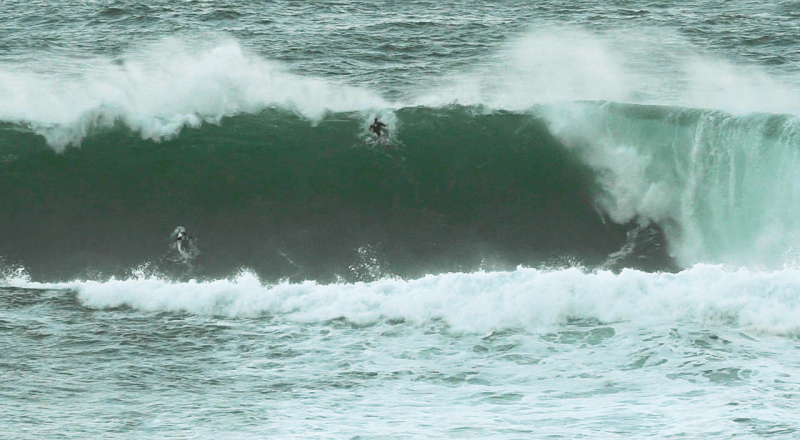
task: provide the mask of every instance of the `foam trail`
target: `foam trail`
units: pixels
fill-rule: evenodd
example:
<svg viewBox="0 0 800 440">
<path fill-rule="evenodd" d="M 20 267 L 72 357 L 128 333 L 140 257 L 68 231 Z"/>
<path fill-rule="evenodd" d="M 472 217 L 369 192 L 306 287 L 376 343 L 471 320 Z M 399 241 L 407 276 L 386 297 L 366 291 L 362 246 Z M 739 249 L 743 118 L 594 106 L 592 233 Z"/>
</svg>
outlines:
<svg viewBox="0 0 800 440">
<path fill-rule="evenodd" d="M 388 318 L 420 323 L 441 318 L 456 331 L 483 333 L 494 329 L 517 328 L 540 331 L 574 318 L 599 320 L 603 322 L 629 322 L 645 326 L 685 322 L 719 324 L 776 334 L 796 335 L 800 329 L 800 271 L 791 268 L 769 273 L 727 269 L 721 266 L 699 265 L 677 274 L 651 274 L 627 269 L 617 275 L 610 272 L 586 273 L 576 268 L 551 271 L 523 268 L 511 272 L 451 273 L 408 281 L 388 279 L 367 283 L 319 285 L 313 282 L 265 286 L 252 274 L 244 273 L 232 280 L 178 283 L 151 277 L 103 282 L 87 281 L 48 285 L 26 282 L 23 287 L 74 289 L 85 306 L 96 308 L 128 306 L 147 311 L 184 311 L 197 314 L 236 317 L 271 315 L 295 322 L 321 322 L 342 317 L 360 324 L 369 324 Z"/>
<path fill-rule="evenodd" d="M 247 54 L 236 41 L 222 41 L 212 47 L 199 49 L 177 39 L 168 39 L 161 42 L 127 54 L 119 64 L 100 58 L 85 60 L 68 68 L 66 72 L 53 68 L 45 68 L 39 73 L 17 71 L 0 66 L 0 120 L 29 124 L 46 137 L 50 145 L 59 150 L 70 144 L 77 144 L 94 125 L 109 125 L 118 119 L 142 134 L 143 138 L 157 140 L 174 136 L 184 127 L 197 126 L 203 122 L 217 122 L 222 117 L 244 112 L 255 113 L 269 106 L 280 106 L 297 111 L 311 119 L 320 118 L 327 111 L 353 111 L 387 107 L 386 102 L 369 91 L 288 73 L 282 65 Z"/>
</svg>

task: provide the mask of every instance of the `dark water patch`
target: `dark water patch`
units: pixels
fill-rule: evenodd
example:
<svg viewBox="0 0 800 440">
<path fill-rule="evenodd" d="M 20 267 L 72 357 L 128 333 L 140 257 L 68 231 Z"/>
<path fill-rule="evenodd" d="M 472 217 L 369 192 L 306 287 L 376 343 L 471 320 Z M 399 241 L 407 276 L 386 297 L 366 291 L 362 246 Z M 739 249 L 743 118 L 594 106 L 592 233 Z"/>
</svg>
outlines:
<svg viewBox="0 0 800 440">
<path fill-rule="evenodd" d="M 489 385 L 489 382 L 478 377 L 479 373 L 475 372 L 462 372 L 452 375 L 444 375 L 434 374 L 431 380 L 444 383 L 444 384 L 453 386 L 456 385 L 466 384 Z"/>
<path fill-rule="evenodd" d="M 784 438 L 788 435 L 796 433 L 798 429 L 788 424 L 755 418 L 743 417 L 733 418 L 733 422 L 747 426 L 750 428 L 752 433 L 761 437 L 769 438 L 775 436 L 775 437 Z"/>
<path fill-rule="evenodd" d="M 578 399 L 589 398 L 597 396 L 616 394 L 628 391 L 626 388 L 614 383 L 606 383 L 605 385 L 590 390 L 578 392 L 560 392 L 554 391 L 550 398 L 563 399 Z"/>
<path fill-rule="evenodd" d="M 607 327 L 600 327 L 588 331 L 572 330 L 566 330 L 554 333 L 549 333 L 541 336 L 541 340 L 552 343 L 565 344 L 598 345 L 615 336 L 615 332 L 613 328 Z"/>
<path fill-rule="evenodd" d="M 541 358 L 534 357 L 529 355 L 521 354 L 506 354 L 498 357 L 499 359 L 510 362 L 520 365 L 535 365 L 541 362 Z"/>
<path fill-rule="evenodd" d="M 0 291 L 0 306 L 4 309 L 22 308 L 40 304 L 45 300 L 45 292 L 40 289 L 10 288 L 2 288 Z"/>
<path fill-rule="evenodd" d="M 241 13 L 235 10 L 231 9 L 215 9 L 215 10 L 204 13 L 199 17 L 203 21 L 226 20 L 234 20 L 239 18 L 243 15 Z"/>
<path fill-rule="evenodd" d="M 349 379 L 362 381 L 378 379 L 379 373 L 372 371 L 350 371 L 339 374 L 342 376 Z"/>
<path fill-rule="evenodd" d="M 103 16 L 116 17 L 124 15 L 128 13 L 127 9 L 122 7 L 112 7 L 105 8 L 98 13 Z"/>
<path fill-rule="evenodd" d="M 707 378 L 710 382 L 727 385 L 734 385 L 753 376 L 759 374 L 748 369 L 730 368 L 719 368 L 721 369 L 705 370 L 702 372 L 703 376 Z"/>
<path fill-rule="evenodd" d="M 661 365 L 668 362 L 668 360 L 657 356 L 651 349 L 644 349 L 632 355 L 634 360 L 624 367 L 623 369 L 635 370 L 647 367 L 653 367 Z"/>
</svg>

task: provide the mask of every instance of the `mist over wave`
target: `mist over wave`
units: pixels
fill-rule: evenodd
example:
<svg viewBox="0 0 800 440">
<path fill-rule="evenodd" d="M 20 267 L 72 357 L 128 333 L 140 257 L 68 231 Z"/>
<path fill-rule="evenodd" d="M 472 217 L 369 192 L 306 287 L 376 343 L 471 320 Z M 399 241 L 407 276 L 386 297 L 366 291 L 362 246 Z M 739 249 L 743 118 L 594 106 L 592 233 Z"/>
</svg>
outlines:
<svg viewBox="0 0 800 440">
<path fill-rule="evenodd" d="M 221 117 L 244 113 L 257 113 L 270 106 L 279 106 L 296 111 L 310 119 L 318 119 L 327 111 L 347 111 L 386 107 L 387 102 L 369 91 L 314 78 L 289 73 L 284 65 L 249 54 L 235 40 L 223 39 L 215 44 L 201 46 L 175 38 L 169 38 L 123 55 L 120 59 L 93 58 L 74 60 L 55 60 L 53 65 L 31 72 L 16 70 L 0 70 L 0 97 L 0 120 L 28 124 L 38 133 L 44 136 L 52 147 L 61 152 L 67 145 L 78 145 L 93 126 L 109 127 L 119 120 L 146 139 L 160 140 L 175 137 L 183 127 L 197 127 L 204 122 L 217 123 Z"/>
<path fill-rule="evenodd" d="M 327 112 L 359 111 L 369 113 L 419 105 L 439 107 L 455 102 L 498 110 L 522 111 L 536 105 L 587 100 L 597 100 L 716 109 L 743 115 L 750 112 L 800 113 L 800 86 L 790 76 L 768 71 L 760 67 L 729 61 L 696 48 L 670 29 L 640 27 L 594 31 L 574 26 L 543 26 L 511 37 L 503 49 L 487 55 L 485 61 L 462 72 L 444 72 L 407 86 L 396 99 L 385 99 L 374 85 L 354 84 L 291 72 L 288 65 L 255 54 L 236 40 L 223 34 L 186 35 L 164 39 L 126 51 L 118 57 L 57 54 L 31 65 L 21 66 L 10 63 L 0 66 L 0 117 L 1 121 L 28 124 L 59 152 L 68 145 L 79 145 L 92 126 L 109 126 L 119 120 L 146 139 L 160 140 L 176 136 L 183 127 L 195 127 L 204 122 L 217 123 L 221 117 L 244 113 L 257 113 L 272 105 L 292 110 L 311 120 L 318 120 Z"/>
<path fill-rule="evenodd" d="M 438 106 L 455 101 L 465 105 L 485 105 L 498 109 L 523 110 L 535 105 L 588 100 L 597 100 L 714 109 L 739 114 L 760 112 L 800 114 L 800 87 L 794 75 L 771 72 L 759 66 L 737 63 L 698 48 L 670 28 L 636 27 L 615 28 L 600 32 L 573 26 L 539 26 L 511 39 L 502 50 L 492 55 L 491 61 L 466 71 L 447 75 L 441 80 L 433 80 L 436 90 L 423 88 L 413 103 Z"/>
</svg>

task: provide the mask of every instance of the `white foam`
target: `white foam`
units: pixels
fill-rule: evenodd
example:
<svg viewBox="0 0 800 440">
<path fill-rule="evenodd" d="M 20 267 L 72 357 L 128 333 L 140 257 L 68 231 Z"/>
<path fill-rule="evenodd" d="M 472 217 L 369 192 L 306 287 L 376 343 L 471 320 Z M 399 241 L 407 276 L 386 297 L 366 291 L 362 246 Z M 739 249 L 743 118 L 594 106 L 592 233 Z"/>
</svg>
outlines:
<svg viewBox="0 0 800 440">
<path fill-rule="evenodd" d="M 387 107 L 387 103 L 372 92 L 319 79 L 290 73 L 279 63 L 261 58 L 247 52 L 235 40 L 223 39 L 209 47 L 196 47 L 190 43 L 176 39 L 168 39 L 126 54 L 119 64 L 100 57 L 77 61 L 52 60 L 53 65 L 39 66 L 38 72 L 20 71 L 0 66 L 0 120 L 29 123 L 57 149 L 79 142 L 93 125 L 108 125 L 119 119 L 146 138 L 158 140 L 174 136 L 185 126 L 198 126 L 202 121 L 215 122 L 222 117 L 244 112 L 255 113 L 269 106 L 281 106 L 294 110 L 311 119 L 320 118 L 327 111 L 367 110 Z"/>
<path fill-rule="evenodd" d="M 128 306 L 147 311 L 182 311 L 203 315 L 219 315 L 235 318 L 268 315 L 295 322 L 319 322 L 343 317 L 353 322 L 364 324 L 390 318 L 418 324 L 440 318 L 458 331 L 479 333 L 501 328 L 520 328 L 538 331 L 574 318 L 616 322 L 626 321 L 647 326 L 680 323 L 726 325 L 779 334 L 796 335 L 800 329 L 800 271 L 791 269 L 769 272 L 727 269 L 720 266 L 699 265 L 677 274 L 657 274 L 626 270 L 617 275 L 610 272 L 586 273 L 576 268 L 548 271 L 524 268 L 509 272 L 452 273 L 411 280 L 384 280 L 368 283 L 320 285 L 310 281 L 298 284 L 263 285 L 253 274 L 245 273 L 232 280 L 178 283 L 153 277 L 101 282 L 85 281 L 48 285 L 17 280 L 9 283 L 22 287 L 74 289 L 85 306 L 96 308 Z"/>
<path fill-rule="evenodd" d="M 716 111 L 701 111 L 679 108 L 664 108 L 657 118 L 640 117 L 650 110 L 628 106 L 619 111 L 612 105 L 582 104 L 575 103 L 551 106 L 541 110 L 553 134 L 596 172 L 597 205 L 605 215 L 620 224 L 633 220 L 658 223 L 665 229 L 671 253 L 684 268 L 697 263 L 721 263 L 773 269 L 797 262 L 796 251 L 800 229 L 795 220 L 800 214 L 800 164 L 796 152 L 800 139 L 800 119 L 759 114 L 736 116 Z"/>
<path fill-rule="evenodd" d="M 7 286 L 23 286 L 31 284 L 31 278 L 28 272 L 22 265 L 16 264 L 8 264 L 4 258 L 0 256 L 0 287 Z"/>
<path fill-rule="evenodd" d="M 318 78 L 289 73 L 284 65 L 248 52 L 231 37 L 205 36 L 214 44 L 197 44 L 188 36 L 167 39 L 130 51 L 117 60 L 98 57 L 68 58 L 52 55 L 26 66 L 0 65 L 0 120 L 29 123 L 57 149 L 79 143 L 93 125 L 108 125 L 119 119 L 146 138 L 158 140 L 174 136 L 184 127 L 219 121 L 221 117 L 244 112 L 254 113 L 272 105 L 293 109 L 314 120 L 328 111 L 363 111 L 367 114 L 402 105 L 385 100 L 372 91 Z M 676 33 L 664 28 L 631 28 L 598 33 L 578 27 L 540 27 L 514 38 L 503 50 L 487 56 L 481 66 L 465 72 L 454 72 L 439 78 L 418 78 L 418 84 L 403 92 L 407 96 L 416 96 L 403 105 L 444 105 L 454 102 L 500 109 L 521 110 L 535 105 L 582 100 L 602 100 L 675 105 L 719 109 L 740 113 L 758 111 L 800 114 L 800 86 L 789 74 L 782 76 L 757 66 L 744 66 L 695 48 Z"/>
</svg>

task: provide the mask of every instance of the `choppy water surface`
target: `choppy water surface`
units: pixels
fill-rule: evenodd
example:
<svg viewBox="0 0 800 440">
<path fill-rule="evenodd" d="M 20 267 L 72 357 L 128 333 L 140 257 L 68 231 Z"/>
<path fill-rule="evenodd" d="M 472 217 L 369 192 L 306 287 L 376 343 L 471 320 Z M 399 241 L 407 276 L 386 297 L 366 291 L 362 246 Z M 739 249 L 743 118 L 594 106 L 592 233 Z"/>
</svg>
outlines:
<svg viewBox="0 0 800 440">
<path fill-rule="evenodd" d="M 710 266 L 672 275 L 650 275 L 639 272 L 584 274 L 577 270 L 443 275 L 414 281 L 386 281 L 351 285 L 285 284 L 262 288 L 250 274 L 231 282 L 184 284 L 147 279 L 106 283 L 80 282 L 68 285 L 2 289 L 4 427 L 20 438 L 63 435 L 102 437 L 212 438 L 317 437 L 467 437 L 508 438 L 553 436 L 631 438 L 700 436 L 715 438 L 791 438 L 797 432 L 794 401 L 797 394 L 797 274 L 793 271 L 774 274 L 726 273 Z"/>
</svg>

